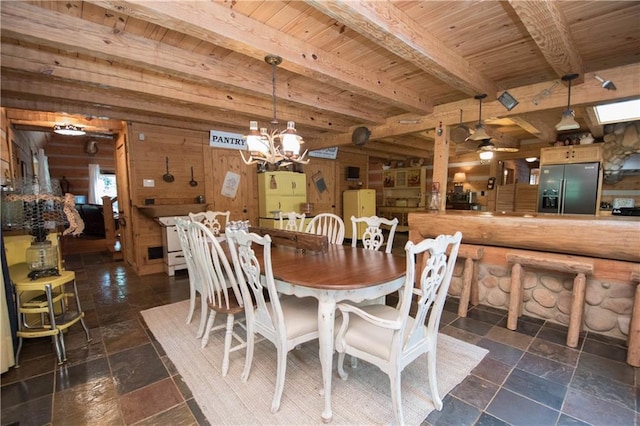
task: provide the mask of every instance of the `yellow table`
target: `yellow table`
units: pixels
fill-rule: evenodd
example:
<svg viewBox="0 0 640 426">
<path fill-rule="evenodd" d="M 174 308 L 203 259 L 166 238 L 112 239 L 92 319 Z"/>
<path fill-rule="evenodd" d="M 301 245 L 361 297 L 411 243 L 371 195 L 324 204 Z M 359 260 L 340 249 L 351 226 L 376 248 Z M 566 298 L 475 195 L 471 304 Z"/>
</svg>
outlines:
<svg viewBox="0 0 640 426">
<path fill-rule="evenodd" d="M 32 281 L 28 276 L 29 270 L 26 263 L 17 263 L 9 267 L 10 276 L 16 292 L 16 305 L 19 318 L 18 331 L 19 343 L 16 355 L 16 365 L 17 365 L 24 338 L 33 338 L 47 336 L 51 336 L 55 347 L 59 365 L 66 361 L 66 353 L 63 332 L 79 320 L 87 337 L 87 342 L 91 341 L 90 333 L 84 321 L 84 316 L 78 295 L 74 271 L 61 270 L 59 276 L 42 277 Z M 40 322 L 33 325 L 27 318 L 27 314 L 40 314 Z M 67 304 L 69 297 L 75 297 L 76 310 L 69 310 Z M 68 284 L 72 284 L 73 292 L 66 292 L 64 287 Z M 56 310 L 58 303 L 60 308 Z"/>
</svg>

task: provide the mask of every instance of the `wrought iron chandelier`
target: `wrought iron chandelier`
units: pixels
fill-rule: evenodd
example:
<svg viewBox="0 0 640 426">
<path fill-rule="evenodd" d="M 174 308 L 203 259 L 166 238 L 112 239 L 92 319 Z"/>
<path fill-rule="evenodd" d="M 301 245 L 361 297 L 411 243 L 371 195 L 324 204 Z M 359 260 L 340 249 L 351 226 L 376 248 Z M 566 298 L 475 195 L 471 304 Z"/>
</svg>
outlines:
<svg viewBox="0 0 640 426">
<path fill-rule="evenodd" d="M 276 100 L 276 67 L 282 62 L 282 58 L 276 55 L 266 55 L 265 60 L 272 68 L 272 86 L 273 108 L 273 117 L 271 123 L 271 132 L 264 128 L 258 129 L 258 121 L 250 121 L 250 126 L 249 133 L 245 136 L 247 143 L 248 159 L 241 150 L 240 152 L 244 163 L 248 165 L 253 164 L 272 164 L 280 166 L 286 166 L 293 163 L 308 164 L 309 160 L 305 158 L 307 154 L 307 149 L 300 155 L 301 146 L 304 142 L 301 136 L 298 135 L 295 128 L 295 122 L 291 121 L 287 121 L 287 129 L 280 131 L 278 127 Z"/>
</svg>

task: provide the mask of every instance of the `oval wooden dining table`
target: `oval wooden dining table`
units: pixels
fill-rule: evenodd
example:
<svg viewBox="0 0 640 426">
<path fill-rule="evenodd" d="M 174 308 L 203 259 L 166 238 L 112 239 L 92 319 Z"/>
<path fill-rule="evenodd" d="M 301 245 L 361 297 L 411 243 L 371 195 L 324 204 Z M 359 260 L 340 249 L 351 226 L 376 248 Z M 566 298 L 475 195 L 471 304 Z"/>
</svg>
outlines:
<svg viewBox="0 0 640 426">
<path fill-rule="evenodd" d="M 406 267 L 406 260 L 404 256 L 348 246 L 330 244 L 326 253 L 308 252 L 303 253 L 291 247 L 279 246 L 272 246 L 272 266 L 278 292 L 299 297 L 315 297 L 318 301 L 319 355 L 321 366 L 325 404 L 322 416 L 323 422 L 330 422 L 332 418 L 331 397 L 332 365 L 334 342 L 334 324 L 336 303 L 342 301 L 360 302 L 379 298 L 397 290 L 403 285 Z"/>
</svg>

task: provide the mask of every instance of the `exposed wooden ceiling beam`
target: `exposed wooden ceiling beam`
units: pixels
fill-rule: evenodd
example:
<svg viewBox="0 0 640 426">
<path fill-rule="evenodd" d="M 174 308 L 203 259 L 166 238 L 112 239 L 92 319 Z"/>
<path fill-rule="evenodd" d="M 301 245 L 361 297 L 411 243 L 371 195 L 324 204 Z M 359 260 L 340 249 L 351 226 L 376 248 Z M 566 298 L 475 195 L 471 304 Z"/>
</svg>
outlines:
<svg viewBox="0 0 640 426">
<path fill-rule="evenodd" d="M 618 87 L 617 91 L 603 90 L 600 85 L 593 77 L 593 73 L 587 73 L 585 83 L 572 89 L 572 106 L 585 105 L 592 105 L 599 102 L 620 100 L 640 96 L 640 63 L 628 65 L 601 71 L 614 81 Z M 396 117 L 389 118 L 386 124 L 370 127 L 372 140 L 398 135 L 418 132 L 428 129 L 433 129 L 441 122 L 445 125 L 455 125 L 459 123 L 459 109 L 470 110 L 477 107 L 477 101 L 470 99 L 462 101 L 435 106 L 433 114 L 425 116 L 416 124 L 400 125 Z M 566 108 L 566 91 L 554 91 L 541 102 L 534 103 L 530 101 L 550 86 L 550 82 L 543 82 L 508 90 L 520 102 L 518 107 L 508 111 L 497 101 L 483 102 L 483 114 L 490 116 L 510 117 L 530 112 Z M 343 133 L 324 137 L 313 145 L 313 149 L 318 149 L 342 145 L 350 143 L 350 133 Z"/>
<path fill-rule="evenodd" d="M 267 54 L 277 54 L 284 59 L 280 67 L 320 82 L 324 82 L 364 96 L 373 98 L 409 111 L 427 113 L 431 112 L 432 104 L 428 99 L 424 99 L 414 92 L 389 80 L 375 70 L 362 68 L 309 44 L 285 34 L 250 18 L 236 13 L 229 7 L 213 2 L 150 2 L 146 0 L 127 0 L 125 1 L 90 1 L 100 6 L 152 22 L 162 22 L 163 26 L 209 41 L 226 48 L 260 60 Z"/>
<path fill-rule="evenodd" d="M 584 83 L 584 66 L 577 47 L 572 37 L 564 16 L 555 0 L 509 0 L 509 2 L 549 64 L 559 76 L 572 73 L 581 74 L 573 83 Z"/>
<path fill-rule="evenodd" d="M 365 150 L 371 149 L 376 150 L 380 152 L 391 152 L 403 155 L 407 157 L 428 158 L 433 156 L 433 149 L 429 150 L 425 148 L 426 149 L 418 149 L 405 146 L 394 141 L 369 141 L 365 146 Z"/>
<path fill-rule="evenodd" d="M 551 126 L 547 123 L 529 114 L 522 114 L 524 115 L 513 116 L 509 118 L 517 125 L 537 138 L 546 141 L 555 141 L 557 138 L 557 132 L 554 127 Z"/>
<path fill-rule="evenodd" d="M 272 92 L 269 68 L 266 63 L 259 68 L 263 73 L 230 66 L 223 61 L 209 56 L 200 55 L 134 35 L 121 32 L 115 32 L 110 28 L 83 20 L 22 3 L 4 3 L 1 10 L 2 22 L 2 35 L 62 50 L 81 53 L 108 61 L 127 64 L 163 74 L 169 73 L 203 85 L 215 84 L 219 88 L 227 88 L 244 93 L 261 94 L 271 100 Z M 321 108 L 334 114 L 339 113 L 351 116 L 360 117 L 365 121 L 379 122 L 382 118 L 350 103 L 345 103 L 330 99 L 317 100 L 317 96 L 311 96 L 307 93 L 296 93 L 280 87 L 277 96 L 316 110 Z M 322 117 L 311 112 L 306 113 L 321 123 Z M 77 34 L 82 34 L 82 44 L 78 43 Z M 173 7 L 179 3 L 170 3 Z M 233 96 L 233 92 L 225 95 Z M 51 64 L 51 71 L 55 70 Z"/>
<path fill-rule="evenodd" d="M 249 117 L 235 114 L 233 118 L 229 117 L 227 112 L 215 109 L 193 108 L 191 106 L 175 104 L 168 105 L 159 98 L 154 102 L 150 99 L 137 99 L 133 97 L 128 97 L 114 91 L 105 92 L 86 86 L 81 86 L 72 83 L 58 82 L 53 86 L 50 82 L 33 80 L 27 81 L 10 74 L 4 73 L 1 83 L 3 97 L 15 94 L 19 96 L 43 96 L 53 98 L 66 98 L 73 101 L 97 105 L 107 105 L 129 111 L 146 111 L 151 113 L 169 116 L 180 116 L 216 122 L 230 122 L 235 121 L 238 127 L 249 121 Z"/>
<path fill-rule="evenodd" d="M 425 26 L 416 22 L 390 2 L 373 1 L 369 2 L 357 2 L 349 0 L 330 1 L 322 0 L 307 0 L 306 2 L 326 14 L 332 17 L 381 46 L 420 68 L 444 82 L 470 96 L 480 93 L 486 93 L 489 99 L 495 99 L 498 91 L 496 84 L 470 65 L 465 59 L 451 51 L 437 38 L 425 30 Z"/>
<path fill-rule="evenodd" d="M 58 53 L 51 53 L 10 44 L 2 44 L 1 59 L 4 68 L 36 73 L 41 78 L 58 78 L 79 83 L 130 91 L 132 96 L 157 98 L 160 93 L 168 98 L 197 106 L 218 108 L 223 111 L 231 111 L 268 122 L 273 117 L 272 101 L 240 93 L 231 93 L 225 90 L 219 90 L 210 86 L 171 79 L 159 74 L 143 74 L 136 70 L 113 66 L 106 62 L 84 59 Z M 350 121 L 342 120 L 336 116 L 329 118 L 322 113 L 312 114 L 304 112 L 300 109 L 279 103 L 278 108 L 280 115 L 294 121 L 298 124 L 326 131 L 348 131 Z M 242 127 L 248 127 L 247 121 Z"/>
</svg>

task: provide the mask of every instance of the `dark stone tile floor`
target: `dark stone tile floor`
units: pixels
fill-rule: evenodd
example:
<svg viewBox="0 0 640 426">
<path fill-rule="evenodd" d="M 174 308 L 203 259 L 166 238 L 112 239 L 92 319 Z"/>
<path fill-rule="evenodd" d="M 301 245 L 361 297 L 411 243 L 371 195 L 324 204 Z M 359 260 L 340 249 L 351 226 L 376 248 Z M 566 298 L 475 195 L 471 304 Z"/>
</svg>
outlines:
<svg viewBox="0 0 640 426">
<path fill-rule="evenodd" d="M 184 270 L 171 277 L 161 274 L 139 277 L 122 262 L 112 262 L 107 255 L 86 254 L 67 256 L 66 266 L 76 271 L 81 299 L 93 340 L 88 344 L 79 325 L 71 327 L 66 337 L 68 360 L 63 366 L 57 366 L 50 339 L 26 339 L 18 368 L 12 368 L 1 376 L 1 425 L 82 425 L 179 425 L 208 424 L 193 397 L 161 347 L 150 333 L 139 312 L 151 307 L 188 299 L 188 278 Z M 506 312 L 483 306 L 470 308 L 468 318 L 457 317 L 458 299 L 449 299 L 445 307 L 440 328 L 442 332 L 488 349 L 489 353 L 464 381 L 445 397 L 443 411 L 433 411 L 424 421 L 425 425 L 640 425 L 638 412 L 640 372 L 625 363 L 625 342 L 584 332 L 577 349 L 565 347 L 566 328 L 534 318 L 521 318 L 516 332 L 506 329 Z M 403 242 L 393 245 L 402 248 Z"/>
</svg>

